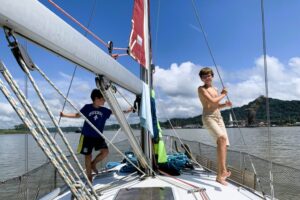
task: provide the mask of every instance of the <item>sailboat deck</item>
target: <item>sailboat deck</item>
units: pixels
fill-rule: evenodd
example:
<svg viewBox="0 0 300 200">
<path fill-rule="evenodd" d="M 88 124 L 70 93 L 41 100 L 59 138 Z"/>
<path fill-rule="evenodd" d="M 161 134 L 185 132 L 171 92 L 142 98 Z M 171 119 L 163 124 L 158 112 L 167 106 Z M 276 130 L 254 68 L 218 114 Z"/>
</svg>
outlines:
<svg viewBox="0 0 300 200">
<path fill-rule="evenodd" d="M 117 171 L 110 172 L 106 172 L 95 177 L 93 184 L 95 189 L 99 195 L 99 199 L 107 200 L 118 199 L 116 197 L 120 191 L 125 195 L 124 190 L 126 191 L 126 195 L 132 200 L 144 199 L 143 197 L 143 193 L 138 193 L 136 188 L 144 188 L 144 191 L 150 193 L 157 190 L 158 187 L 162 190 L 162 194 L 159 199 L 167 199 L 171 200 L 173 199 L 178 200 L 203 199 L 199 191 L 204 188 L 207 195 L 210 200 L 222 200 L 227 199 L 236 200 L 263 199 L 260 194 L 256 193 L 230 182 L 227 186 L 223 186 L 215 181 L 216 175 L 211 172 L 208 172 L 202 169 L 195 169 L 197 170 L 185 171 L 179 176 L 173 177 L 157 175 L 156 177 L 148 177 L 142 180 L 141 180 L 137 174 L 130 175 L 126 174 L 121 174 Z M 57 200 L 67 200 L 71 199 L 71 193 L 68 191 L 55 198 Z M 147 195 L 147 199 L 157 199 L 157 194 L 153 195 Z M 146 191 L 145 188 L 152 188 L 154 191 Z M 135 189 L 131 192 L 135 195 L 130 195 L 130 189 Z M 167 190 L 171 190 L 173 194 L 172 194 Z M 125 199 L 123 195 L 121 199 Z"/>
</svg>

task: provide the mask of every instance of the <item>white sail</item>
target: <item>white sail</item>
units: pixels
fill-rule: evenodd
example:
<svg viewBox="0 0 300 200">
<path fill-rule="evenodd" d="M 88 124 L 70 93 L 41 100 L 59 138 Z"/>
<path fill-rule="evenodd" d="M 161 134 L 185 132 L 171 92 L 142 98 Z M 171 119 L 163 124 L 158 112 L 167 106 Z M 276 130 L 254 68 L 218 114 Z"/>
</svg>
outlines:
<svg viewBox="0 0 300 200">
<path fill-rule="evenodd" d="M 229 113 L 229 119 L 227 127 L 232 128 L 230 127 L 234 127 L 234 125 L 231 113 Z"/>
<path fill-rule="evenodd" d="M 229 115 L 229 123 L 232 123 L 233 121 L 231 113 Z"/>
</svg>

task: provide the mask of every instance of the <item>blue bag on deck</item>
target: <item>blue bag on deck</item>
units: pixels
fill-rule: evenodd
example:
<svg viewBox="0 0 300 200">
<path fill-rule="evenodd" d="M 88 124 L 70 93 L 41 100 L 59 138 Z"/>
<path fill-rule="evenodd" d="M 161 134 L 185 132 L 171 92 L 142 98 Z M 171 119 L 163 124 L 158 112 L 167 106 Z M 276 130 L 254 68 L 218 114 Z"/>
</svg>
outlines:
<svg viewBox="0 0 300 200">
<path fill-rule="evenodd" d="M 127 164 L 123 166 L 120 170 L 121 173 L 132 173 L 138 170 L 129 162 L 125 159 L 123 159 L 122 163 L 126 163 Z M 125 152 L 126 157 L 135 165 L 138 166 L 138 162 L 136 157 L 135 156 L 133 152 Z"/>
</svg>

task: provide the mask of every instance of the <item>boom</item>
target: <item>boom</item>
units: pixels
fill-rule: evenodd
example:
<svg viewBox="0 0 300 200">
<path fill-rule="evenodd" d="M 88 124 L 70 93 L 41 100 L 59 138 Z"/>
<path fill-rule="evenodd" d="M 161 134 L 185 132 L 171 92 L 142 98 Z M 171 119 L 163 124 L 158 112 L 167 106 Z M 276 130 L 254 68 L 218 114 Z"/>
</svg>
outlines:
<svg viewBox="0 0 300 200">
<path fill-rule="evenodd" d="M 142 81 L 98 47 L 76 30 L 43 5 L 38 0 L 0 0 L 0 26 L 9 28 L 16 33 L 49 50 L 94 73 L 103 75 L 118 85 L 136 94 L 142 94 Z"/>
</svg>

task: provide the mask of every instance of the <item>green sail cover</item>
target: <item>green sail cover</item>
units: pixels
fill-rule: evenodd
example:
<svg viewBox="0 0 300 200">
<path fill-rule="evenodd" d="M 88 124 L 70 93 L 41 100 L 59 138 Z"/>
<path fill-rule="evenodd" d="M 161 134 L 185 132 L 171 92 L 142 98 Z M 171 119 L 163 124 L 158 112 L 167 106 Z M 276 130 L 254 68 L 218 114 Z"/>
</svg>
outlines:
<svg viewBox="0 0 300 200">
<path fill-rule="evenodd" d="M 167 155 L 164 142 L 162 138 L 162 130 L 161 130 L 159 122 L 157 122 L 158 127 L 159 131 L 159 140 L 157 144 L 154 144 L 154 151 L 155 153 L 158 157 L 158 163 L 166 163 L 167 161 Z"/>
<path fill-rule="evenodd" d="M 156 117 L 156 123 L 158 131 L 158 142 L 156 143 L 154 143 L 154 152 L 156 156 L 157 154 L 157 161 L 159 164 L 162 163 L 166 163 L 167 161 L 167 155 L 164 142 L 162 138 L 162 130 L 159 123 L 158 119 Z M 155 93 L 153 89 L 152 88 L 151 95 L 151 99 L 152 97 L 155 101 Z"/>
</svg>

